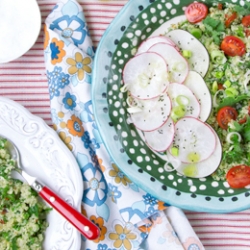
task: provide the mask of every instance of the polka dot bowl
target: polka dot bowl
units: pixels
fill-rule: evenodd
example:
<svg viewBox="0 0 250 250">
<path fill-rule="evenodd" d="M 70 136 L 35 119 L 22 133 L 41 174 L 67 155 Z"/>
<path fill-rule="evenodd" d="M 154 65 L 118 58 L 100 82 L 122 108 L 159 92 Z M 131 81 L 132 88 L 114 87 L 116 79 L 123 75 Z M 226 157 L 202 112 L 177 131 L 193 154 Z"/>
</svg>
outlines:
<svg viewBox="0 0 250 250">
<path fill-rule="evenodd" d="M 183 209 L 216 213 L 225 213 L 239 211 L 246 209 L 250 207 L 250 189 L 231 189 L 226 181 L 215 181 L 210 177 L 198 179 L 184 177 L 174 172 L 168 172 L 164 170 L 165 159 L 160 155 L 155 153 L 148 148 L 133 125 L 127 123 L 126 100 L 125 102 L 124 94 L 120 92 L 122 76 L 122 71 L 126 63 L 134 54 L 139 44 L 148 37 L 165 22 L 183 14 L 184 7 L 194 1 L 188 0 L 146 0 L 142 1 L 130 0 L 123 8 L 110 25 L 103 36 L 96 53 L 93 75 L 92 91 L 93 109 L 95 117 L 101 136 L 110 155 L 117 165 L 135 184 L 160 200 Z M 234 3 L 245 7 L 249 7 L 247 1 L 239 0 L 228 0 L 227 3 Z M 217 2 L 226 2 L 222 0 L 217 1 L 207 0 L 202 1 L 209 6 Z"/>
</svg>

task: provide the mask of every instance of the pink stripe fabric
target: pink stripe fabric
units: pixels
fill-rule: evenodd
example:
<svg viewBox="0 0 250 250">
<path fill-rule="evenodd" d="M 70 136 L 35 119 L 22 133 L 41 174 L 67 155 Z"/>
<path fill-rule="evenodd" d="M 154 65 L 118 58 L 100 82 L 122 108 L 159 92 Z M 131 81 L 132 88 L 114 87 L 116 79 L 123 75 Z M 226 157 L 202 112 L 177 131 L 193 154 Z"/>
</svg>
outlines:
<svg viewBox="0 0 250 250">
<path fill-rule="evenodd" d="M 43 118 L 48 125 L 52 125 L 50 113 L 50 104 L 43 54 L 43 26 L 35 45 L 24 55 L 20 58 L 9 63 L 4 64 L 0 64 L 0 92 L 1 96 L 5 96 L 18 102 L 27 108 L 32 113 Z M 250 250 L 250 210 L 246 210 L 238 213 L 222 214 L 213 214 L 185 211 L 187 217 L 204 246 L 208 250 Z M 94 45 L 97 46 L 105 30 L 110 23 L 127 1 L 122 0 L 118 1 L 78 0 L 83 7 L 86 19 Z M 50 12 L 57 2 L 54 0 L 37 0 L 41 11 L 42 19 L 42 25 Z"/>
</svg>

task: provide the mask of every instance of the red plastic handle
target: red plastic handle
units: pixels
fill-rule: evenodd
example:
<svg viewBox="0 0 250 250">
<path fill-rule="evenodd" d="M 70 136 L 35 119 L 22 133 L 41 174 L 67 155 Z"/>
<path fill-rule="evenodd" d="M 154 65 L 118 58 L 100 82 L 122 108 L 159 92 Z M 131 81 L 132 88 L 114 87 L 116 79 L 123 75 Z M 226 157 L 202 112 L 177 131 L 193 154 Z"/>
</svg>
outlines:
<svg viewBox="0 0 250 250">
<path fill-rule="evenodd" d="M 43 187 L 41 191 L 40 190 L 39 195 L 55 209 L 67 220 L 80 231 L 80 233 L 84 235 L 87 239 L 93 240 L 98 238 L 99 236 L 99 228 L 82 214 L 73 208 L 73 207 L 63 200 L 53 192 L 49 189 L 47 187 Z"/>
</svg>

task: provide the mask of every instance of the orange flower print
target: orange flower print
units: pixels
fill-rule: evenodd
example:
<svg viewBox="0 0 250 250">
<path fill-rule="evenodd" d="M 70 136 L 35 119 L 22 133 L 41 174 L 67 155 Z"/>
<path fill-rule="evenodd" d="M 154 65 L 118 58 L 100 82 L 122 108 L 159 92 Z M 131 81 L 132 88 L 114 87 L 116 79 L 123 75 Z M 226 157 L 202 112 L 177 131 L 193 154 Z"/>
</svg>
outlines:
<svg viewBox="0 0 250 250">
<path fill-rule="evenodd" d="M 65 132 L 61 131 L 60 133 L 59 131 L 59 136 L 61 139 L 72 152 L 73 146 L 70 144 L 72 139 L 69 135 L 68 137 Z"/>
<path fill-rule="evenodd" d="M 51 56 L 51 63 L 54 65 L 58 63 L 62 62 L 63 58 L 64 57 L 66 53 L 64 49 L 63 51 L 64 43 L 63 41 L 59 41 L 58 39 L 54 38 L 53 38 L 50 44 Z"/>
<path fill-rule="evenodd" d="M 158 201 L 158 210 L 163 211 L 161 210 L 165 210 L 168 206 L 165 202 L 161 201 Z"/>
<path fill-rule="evenodd" d="M 122 182 L 124 186 L 127 186 L 128 183 L 132 183 L 131 182 L 127 176 L 121 171 L 118 168 L 115 164 L 112 164 L 113 169 L 109 171 L 109 174 L 110 176 L 115 178 L 115 182 L 118 183 L 118 184 Z"/>
<path fill-rule="evenodd" d="M 91 63 L 91 59 L 92 58 L 88 57 L 83 58 L 82 54 L 78 52 L 76 52 L 75 55 L 75 59 L 73 58 L 67 58 L 66 62 L 70 65 L 71 65 L 68 70 L 68 73 L 71 75 L 73 75 L 77 73 L 78 78 L 81 82 L 84 78 L 85 74 L 85 72 L 90 73 L 92 72 L 91 68 L 87 65 Z"/>
<path fill-rule="evenodd" d="M 46 49 L 49 43 L 49 39 L 50 39 L 48 30 L 47 29 L 46 23 L 44 26 L 44 49 Z"/>
<path fill-rule="evenodd" d="M 90 218 L 91 221 L 99 227 L 100 231 L 100 236 L 95 240 L 93 241 L 96 243 L 97 243 L 105 239 L 105 234 L 106 236 L 107 229 L 104 225 L 104 221 L 102 217 L 98 217 L 98 219 L 96 216 L 92 215 Z"/>
<path fill-rule="evenodd" d="M 120 248 L 123 244 L 123 246 L 126 250 L 130 250 L 132 249 L 132 245 L 130 241 L 136 239 L 137 237 L 136 235 L 130 232 L 132 230 L 130 230 L 126 227 L 123 228 L 120 224 L 116 224 L 115 227 L 115 232 L 109 234 L 109 238 L 114 241 L 114 242 L 113 246 L 116 248 Z"/>
<path fill-rule="evenodd" d="M 106 169 L 107 168 L 103 165 L 101 164 L 103 164 L 103 160 L 102 159 L 97 157 L 97 158 L 100 168 L 102 171 L 103 173 Z"/>
<path fill-rule="evenodd" d="M 82 125 L 82 121 L 77 117 L 74 115 L 72 115 L 70 120 L 68 120 L 66 126 L 68 129 L 70 134 L 74 135 L 72 136 L 76 136 L 80 137 L 83 136 L 84 132 L 84 129 Z"/>
</svg>

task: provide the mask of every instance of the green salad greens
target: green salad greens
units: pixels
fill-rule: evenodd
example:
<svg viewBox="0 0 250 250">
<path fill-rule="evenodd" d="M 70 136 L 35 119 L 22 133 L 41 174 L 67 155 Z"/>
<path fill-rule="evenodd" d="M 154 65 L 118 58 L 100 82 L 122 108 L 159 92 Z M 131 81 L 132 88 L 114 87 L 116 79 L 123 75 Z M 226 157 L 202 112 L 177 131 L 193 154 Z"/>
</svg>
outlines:
<svg viewBox="0 0 250 250">
<path fill-rule="evenodd" d="M 42 249 L 42 245 L 44 238 L 44 233 L 48 225 L 46 218 L 47 214 L 50 209 L 43 202 L 38 199 L 38 194 L 25 183 L 11 177 L 11 174 L 14 167 L 15 163 L 5 148 L 5 139 L 0 140 L 0 250 L 15 250 L 19 249 L 24 250 L 37 250 Z"/>
<path fill-rule="evenodd" d="M 250 85 L 250 26 L 243 22 L 243 16 L 250 15 L 249 9 L 231 4 L 224 5 L 218 4 L 210 8 L 206 17 L 200 22 L 196 23 L 192 23 L 185 21 L 176 25 L 171 29 L 180 29 L 188 31 L 196 37 L 206 48 L 210 57 L 210 64 L 209 69 L 204 79 L 211 93 L 213 105 L 211 115 L 207 121 L 216 131 L 220 139 L 223 149 L 223 154 L 221 163 L 217 171 L 213 174 L 213 178 L 217 180 L 224 180 L 228 171 L 231 167 L 244 164 L 250 167 Z M 244 46 L 244 51 L 237 55 L 229 55 L 226 50 L 230 47 L 231 52 L 235 52 L 235 48 L 233 42 L 230 46 L 222 44 L 225 37 L 230 37 L 232 42 L 231 35 L 236 39 L 240 39 Z M 224 116 L 226 112 L 228 116 Z"/>
</svg>

